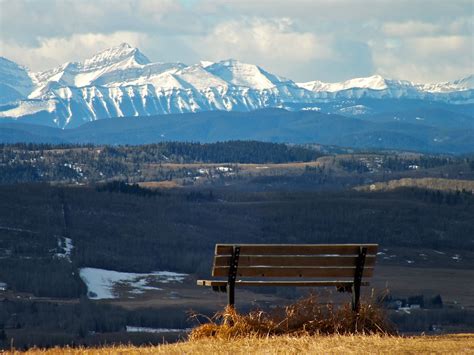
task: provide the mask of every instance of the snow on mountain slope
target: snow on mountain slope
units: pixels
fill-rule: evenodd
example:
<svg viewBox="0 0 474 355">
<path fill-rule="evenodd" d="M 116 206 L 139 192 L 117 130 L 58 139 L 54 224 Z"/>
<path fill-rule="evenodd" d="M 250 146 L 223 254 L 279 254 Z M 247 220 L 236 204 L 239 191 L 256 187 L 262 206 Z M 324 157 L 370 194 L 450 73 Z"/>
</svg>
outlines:
<svg viewBox="0 0 474 355">
<path fill-rule="evenodd" d="M 221 78 L 231 84 L 238 86 L 248 87 L 259 90 L 268 89 L 284 83 L 290 83 L 289 81 L 267 72 L 255 65 L 243 63 L 236 60 L 230 59 L 231 60 L 226 60 L 206 66 L 206 70 Z"/>
<path fill-rule="evenodd" d="M 471 75 L 464 78 L 449 82 L 430 84 L 420 85 L 420 88 L 425 91 L 430 92 L 436 93 L 449 92 L 461 91 L 474 90 L 474 75 Z"/>
<path fill-rule="evenodd" d="M 35 114 L 41 112 L 46 112 L 53 113 L 56 108 L 54 101 L 38 100 L 24 100 L 26 101 L 21 101 L 17 104 L 13 105 L 8 110 L 4 111 L 0 111 L 0 118 L 4 117 L 13 118 L 17 119 L 22 117 Z"/>
<path fill-rule="evenodd" d="M 215 62 L 202 61 L 198 64 L 188 66 L 181 63 L 168 63 L 152 62 L 138 49 L 124 43 L 100 52 L 83 62 L 70 62 L 44 72 L 30 73 L 24 68 L 4 58 L 0 58 L 0 117 L 20 119 L 27 116 L 30 121 L 38 115 L 41 123 L 62 128 L 76 127 L 86 122 L 104 118 L 130 116 L 140 116 L 213 110 L 247 111 L 268 107 L 284 107 L 288 104 L 310 104 L 367 98 L 410 98 L 459 103 L 474 102 L 473 76 L 451 82 L 436 84 L 415 84 L 408 81 L 386 79 L 379 75 L 348 80 L 340 83 L 326 83 L 318 81 L 297 84 L 292 81 L 270 73 L 256 65 L 244 63 L 232 59 Z"/>
<path fill-rule="evenodd" d="M 179 64 L 171 65 L 167 65 L 160 63 L 156 63 L 152 64 L 147 57 L 140 52 L 137 48 L 133 48 L 124 42 L 123 44 L 100 52 L 82 63 L 78 62 L 67 63 L 47 71 L 32 74 L 35 83 L 38 88 L 43 87 L 49 83 L 54 81 L 63 85 L 81 87 L 92 85 L 119 84 L 123 84 L 127 80 L 153 74 L 158 74 L 174 68 L 179 67 Z M 29 97 L 34 98 L 35 94 Z"/>
<path fill-rule="evenodd" d="M 167 73 L 173 73 L 186 67 L 184 64 L 178 63 L 151 63 L 143 66 L 127 68 L 120 68 L 103 74 L 92 82 L 91 85 L 108 86 L 138 85 L 151 84 L 155 84 L 160 85 L 160 75 Z"/>
<path fill-rule="evenodd" d="M 387 90 L 411 90 L 416 88 L 416 85 L 411 82 L 402 80 L 393 80 L 384 78 L 378 75 L 368 77 L 351 79 L 343 82 L 333 83 L 325 83 L 320 81 L 316 81 L 304 83 L 298 83 L 298 85 L 314 92 L 336 92 L 353 89 Z"/>
<path fill-rule="evenodd" d="M 461 79 L 453 81 L 452 84 L 454 84 L 456 86 L 457 90 L 470 90 L 474 89 L 474 75 L 472 74 L 462 79 Z"/>
<path fill-rule="evenodd" d="M 374 76 L 362 78 L 355 78 L 343 82 L 331 83 L 326 83 L 319 81 L 313 81 L 302 83 L 297 83 L 298 86 L 314 92 L 336 92 L 353 89 L 387 90 L 395 91 L 399 90 L 410 91 L 439 92 L 449 92 L 469 90 L 474 90 L 474 79 L 472 75 L 462 79 L 451 82 L 428 84 L 418 84 L 404 80 L 398 80 L 386 79 L 379 75 L 374 75 Z"/>
<path fill-rule="evenodd" d="M 220 77 L 212 74 L 212 72 L 208 71 L 209 68 L 204 68 L 200 65 L 194 65 L 182 69 L 173 75 L 178 78 L 182 80 L 180 81 L 187 83 L 189 88 L 194 88 L 198 90 L 205 90 L 208 88 L 212 88 L 217 87 L 226 88 L 229 86 L 227 82 Z"/>
<path fill-rule="evenodd" d="M 309 90 L 317 92 L 322 91 L 329 92 L 333 92 L 356 88 L 368 88 L 374 90 L 382 90 L 387 89 L 387 84 L 385 80 L 381 75 L 375 75 L 370 77 L 364 78 L 357 78 L 337 83 L 326 83 L 319 81 L 314 81 L 303 83 L 296 84 Z"/>
<path fill-rule="evenodd" d="M 33 83 L 26 69 L 11 61 L 3 57 L 0 57 L 0 104 L 9 102 L 24 98 L 33 90 Z"/>
<path fill-rule="evenodd" d="M 191 75 L 195 70 L 204 75 L 198 67 L 173 74 L 167 72 L 163 74 L 169 82 L 169 87 L 157 86 L 151 84 L 107 87 L 103 86 L 71 87 L 64 87 L 55 83 L 50 83 L 41 97 L 43 101 L 47 100 L 51 105 L 55 104 L 62 108 L 55 111 L 56 117 L 55 126 L 72 128 L 93 120 L 110 117 L 139 116 L 217 110 L 227 110 L 248 111 L 265 107 L 272 107 L 280 105 L 286 100 L 291 100 L 298 92 L 302 92 L 299 96 L 300 100 L 304 99 L 304 90 L 296 88 L 293 92 L 287 88 L 276 88 L 260 91 L 247 88 L 228 86 L 224 81 L 216 79 L 214 87 L 203 87 L 199 90 L 199 75 Z M 0 114 L 2 116 L 8 116 L 8 111 Z"/>
<path fill-rule="evenodd" d="M 141 53 L 139 49 L 131 47 L 128 43 L 123 43 L 118 46 L 106 49 L 98 53 L 91 58 L 84 61 L 83 68 L 87 70 L 102 69 L 100 68 L 108 67 L 112 64 L 120 63 L 133 66 L 144 65 L 151 63 L 151 62 L 145 55 Z"/>
</svg>

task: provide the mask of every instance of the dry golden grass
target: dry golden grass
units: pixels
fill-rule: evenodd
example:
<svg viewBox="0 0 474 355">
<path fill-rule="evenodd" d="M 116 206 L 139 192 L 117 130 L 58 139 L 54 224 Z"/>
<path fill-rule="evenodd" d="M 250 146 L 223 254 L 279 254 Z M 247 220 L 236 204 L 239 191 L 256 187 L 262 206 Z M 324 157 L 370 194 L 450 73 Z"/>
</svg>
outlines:
<svg viewBox="0 0 474 355">
<path fill-rule="evenodd" d="M 266 354 L 474 354 L 474 334 L 460 334 L 456 335 L 406 337 L 373 335 L 352 335 L 308 336 L 297 337 L 291 336 L 253 337 L 241 338 L 230 340 L 211 338 L 206 338 L 198 340 L 158 346 L 148 346 L 142 347 L 122 346 L 99 348 L 81 348 L 77 349 L 65 348 L 55 348 L 47 350 L 32 349 L 26 353 L 32 355 L 55 355 L 64 354 L 77 355 L 136 354 Z M 11 352 L 16 355 L 21 352 Z"/>
<path fill-rule="evenodd" d="M 152 188 L 157 188 L 170 189 L 175 188 L 180 186 L 177 182 L 172 180 L 173 181 L 154 181 L 142 182 L 138 182 L 139 187 Z"/>
<path fill-rule="evenodd" d="M 248 314 L 239 314 L 233 307 L 228 307 L 222 312 L 218 313 L 208 322 L 193 329 L 189 337 L 191 341 L 207 337 L 229 339 L 251 337 L 265 337 L 278 335 L 306 336 L 304 335 L 357 334 L 369 335 L 373 334 L 396 335 L 396 330 L 388 320 L 384 311 L 375 304 L 365 303 L 361 304 L 360 310 L 357 315 L 353 312 L 350 303 L 339 307 L 331 303 L 321 304 L 315 295 L 311 295 L 285 307 L 280 307 L 270 312 L 266 312 L 259 310 L 253 311 Z"/>
</svg>

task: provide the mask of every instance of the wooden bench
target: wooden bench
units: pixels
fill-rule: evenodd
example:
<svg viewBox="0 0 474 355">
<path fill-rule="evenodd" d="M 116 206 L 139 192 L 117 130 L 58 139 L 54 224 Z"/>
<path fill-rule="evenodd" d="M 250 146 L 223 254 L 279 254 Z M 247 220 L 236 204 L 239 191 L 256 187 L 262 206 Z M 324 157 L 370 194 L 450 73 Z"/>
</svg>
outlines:
<svg viewBox="0 0 474 355">
<path fill-rule="evenodd" d="M 212 273 L 212 277 L 221 277 L 225 279 L 198 280 L 197 285 L 211 287 L 215 291 L 228 293 L 228 305 L 233 307 L 235 302 L 235 286 L 297 286 L 306 287 L 335 286 L 340 292 L 352 292 L 352 307 L 355 312 L 359 312 L 360 296 L 360 287 L 369 285 L 365 278 L 371 277 L 373 273 L 378 245 L 373 244 L 241 244 L 216 244 Z"/>
</svg>

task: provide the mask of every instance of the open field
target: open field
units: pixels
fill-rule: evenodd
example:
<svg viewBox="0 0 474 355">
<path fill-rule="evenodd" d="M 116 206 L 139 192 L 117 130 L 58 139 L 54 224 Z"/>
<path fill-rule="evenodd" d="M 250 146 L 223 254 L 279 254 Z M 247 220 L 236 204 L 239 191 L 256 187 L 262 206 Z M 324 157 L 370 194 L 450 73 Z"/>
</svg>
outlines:
<svg viewBox="0 0 474 355">
<path fill-rule="evenodd" d="M 427 188 L 435 190 L 450 191 L 474 191 L 474 181 L 470 180 L 460 180 L 436 178 L 421 178 L 417 179 L 409 178 L 404 178 L 397 180 L 391 180 L 384 182 L 379 182 L 369 185 L 357 187 L 354 189 L 361 191 L 370 191 L 391 190 L 403 187 L 410 187 Z"/>
<path fill-rule="evenodd" d="M 52 355 L 61 354 L 152 354 L 240 354 L 298 354 L 365 354 L 369 353 L 400 354 L 440 353 L 453 354 L 474 354 L 474 334 L 457 334 L 455 335 L 433 336 L 401 337 L 375 336 L 315 336 L 291 337 L 287 336 L 262 338 L 247 338 L 232 340 L 210 338 L 191 342 L 183 342 L 158 346 L 140 347 L 112 347 L 83 349 L 57 348 L 46 350 L 32 349 L 25 354 L 48 354 Z M 19 354 L 20 352 L 13 351 L 12 354 Z"/>
<path fill-rule="evenodd" d="M 363 289 L 364 296 L 370 298 L 371 293 L 380 294 L 386 289 L 398 296 L 408 296 L 421 294 L 430 295 L 441 294 L 446 306 L 461 307 L 468 309 L 474 309 L 474 286 L 471 281 L 474 277 L 474 271 L 467 269 L 441 268 L 389 265 L 384 263 L 376 266 L 374 277 L 371 281 L 371 286 Z M 118 305 L 130 309 L 134 309 L 142 307 L 152 307 L 165 308 L 177 304 L 185 310 L 194 309 L 208 309 L 214 311 L 221 309 L 226 305 L 227 297 L 225 293 L 214 292 L 209 288 L 195 287 L 195 281 L 192 277 L 182 284 L 173 283 L 161 286 L 162 290 L 145 293 L 139 297 L 113 299 L 102 302 Z M 262 306 L 268 304 L 281 304 L 285 302 L 285 297 L 279 297 L 273 293 L 258 293 L 259 288 L 237 288 L 237 300 L 239 307 L 254 306 Z M 345 294 L 340 295 L 332 293 L 333 288 L 320 288 L 315 290 L 324 296 L 331 291 L 331 297 L 339 296 L 337 300 L 343 302 L 350 302 L 350 296 Z M 299 288 L 303 295 L 315 289 L 309 288 Z"/>
</svg>

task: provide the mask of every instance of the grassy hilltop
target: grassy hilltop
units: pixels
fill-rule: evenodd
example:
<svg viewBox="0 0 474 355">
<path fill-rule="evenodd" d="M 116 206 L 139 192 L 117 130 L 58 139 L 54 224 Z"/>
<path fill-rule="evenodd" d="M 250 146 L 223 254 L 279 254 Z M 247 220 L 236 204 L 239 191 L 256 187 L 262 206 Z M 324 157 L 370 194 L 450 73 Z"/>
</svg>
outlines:
<svg viewBox="0 0 474 355">
<path fill-rule="evenodd" d="M 364 354 L 383 353 L 388 354 L 401 353 L 405 354 L 436 353 L 463 354 L 474 353 L 474 334 L 459 334 L 455 335 L 431 336 L 401 337 L 395 337 L 374 335 L 368 336 L 359 335 L 355 336 L 309 336 L 297 337 L 285 336 L 262 338 L 255 338 L 251 337 L 231 340 L 208 338 L 190 342 L 183 342 L 158 346 L 133 347 L 127 346 L 81 349 L 57 348 L 46 350 L 31 349 L 27 354 L 47 354 L 51 355 L 62 354 L 79 354 L 83 355 L 90 354 L 215 354 L 219 353 L 256 354 L 280 354 L 297 353 L 302 354 L 307 353 L 326 354 L 330 353 L 339 354 Z"/>
</svg>

